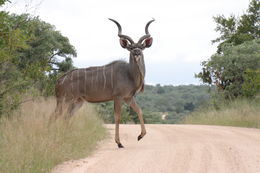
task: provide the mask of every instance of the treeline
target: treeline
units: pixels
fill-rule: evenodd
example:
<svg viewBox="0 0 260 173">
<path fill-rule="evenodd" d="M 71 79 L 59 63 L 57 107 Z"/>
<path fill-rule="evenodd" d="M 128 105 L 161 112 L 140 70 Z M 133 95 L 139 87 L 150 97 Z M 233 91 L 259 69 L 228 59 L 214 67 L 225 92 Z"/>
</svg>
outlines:
<svg viewBox="0 0 260 173">
<path fill-rule="evenodd" d="M 192 85 L 174 86 L 170 85 L 164 86 L 157 84 L 156 86 L 146 85 L 144 93 L 142 93 L 136 96 L 137 102 L 142 109 L 144 115 L 144 119 L 146 123 L 177 123 L 181 121 L 186 115 L 193 111 L 200 106 L 205 104 L 209 101 L 210 97 L 209 91 L 215 88 L 203 85 Z M 108 123 L 114 122 L 113 105 L 112 101 L 107 103 L 101 103 L 98 109 L 101 114 L 102 118 Z M 122 123 L 139 123 L 138 117 L 134 111 L 126 105 L 123 106 Z"/>
<path fill-rule="evenodd" d="M 17 15 L 15 14 L 10 14 L 5 11 L 0 11 L 0 117 L 3 115 L 10 115 L 13 110 L 17 109 L 19 105 L 23 102 L 26 95 L 41 95 L 46 96 L 53 95 L 54 91 L 54 84 L 59 74 L 73 68 L 72 60 L 71 58 L 76 56 L 76 49 L 70 44 L 69 39 L 56 30 L 54 26 L 41 20 L 37 17 L 26 14 Z M 0 0 L 0 7 L 10 2 L 6 0 Z"/>
</svg>

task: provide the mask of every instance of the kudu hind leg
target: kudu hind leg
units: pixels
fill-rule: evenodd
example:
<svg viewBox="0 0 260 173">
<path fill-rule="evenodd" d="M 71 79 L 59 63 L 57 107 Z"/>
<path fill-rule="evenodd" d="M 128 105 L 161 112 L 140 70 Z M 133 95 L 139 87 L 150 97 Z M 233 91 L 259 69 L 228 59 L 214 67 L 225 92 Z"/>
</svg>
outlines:
<svg viewBox="0 0 260 173">
<path fill-rule="evenodd" d="M 62 107 L 63 104 L 62 99 L 57 99 L 57 102 L 54 114 L 54 118 L 55 120 L 60 116 L 62 116 L 63 112 L 63 105 Z"/>
<path fill-rule="evenodd" d="M 143 118 L 143 114 L 141 109 L 137 104 L 134 98 L 132 98 L 132 100 L 130 104 L 131 108 L 138 114 L 138 116 L 141 126 L 141 133 L 138 137 L 138 139 L 137 137 L 138 141 L 144 137 L 146 133 L 146 131 Z"/>
<path fill-rule="evenodd" d="M 115 141 L 117 144 L 119 148 L 124 148 L 120 141 L 119 132 L 119 125 L 121 118 L 121 108 L 122 100 L 120 99 L 115 99 L 114 102 L 114 107 L 115 123 Z"/>
<path fill-rule="evenodd" d="M 79 100 L 81 101 L 73 102 L 75 103 L 70 103 L 68 107 L 68 111 L 67 114 L 68 118 L 72 117 L 78 109 L 80 109 L 83 104 L 83 101 Z"/>
<path fill-rule="evenodd" d="M 48 122 L 48 126 L 49 125 L 53 122 L 57 120 L 58 117 L 62 116 L 62 112 L 63 114 L 62 110 L 63 106 L 62 108 L 62 100 L 61 99 L 57 99 L 56 103 L 56 107 L 55 110 L 49 118 Z"/>
</svg>

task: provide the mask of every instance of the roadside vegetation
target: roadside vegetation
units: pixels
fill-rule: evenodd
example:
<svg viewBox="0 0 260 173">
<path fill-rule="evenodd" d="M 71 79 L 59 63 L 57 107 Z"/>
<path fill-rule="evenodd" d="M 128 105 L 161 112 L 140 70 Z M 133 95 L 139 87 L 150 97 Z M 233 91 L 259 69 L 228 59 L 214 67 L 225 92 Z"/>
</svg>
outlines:
<svg viewBox="0 0 260 173">
<path fill-rule="evenodd" d="M 53 113 L 56 103 L 54 98 L 50 98 L 46 99 L 43 99 L 23 104 L 20 110 L 15 112 L 13 116 L 8 118 L 0 118 L 0 173 L 43 173 L 50 172 L 52 168 L 64 161 L 86 157 L 96 148 L 98 141 L 104 139 L 106 132 L 105 128 L 102 126 L 103 122 L 99 119 L 97 117 L 95 110 L 92 105 L 87 105 L 80 109 L 72 119 L 68 122 L 62 119 L 58 119 L 54 122 L 49 122 L 49 118 Z"/>
<path fill-rule="evenodd" d="M 230 102 L 225 102 L 216 106 L 209 106 L 209 107 L 198 110 L 192 113 L 184 119 L 183 123 L 188 124 L 193 124 L 214 125 L 234 126 L 243 127 L 260 128 L 260 100 L 256 101 L 257 100 L 252 100 L 240 99 Z"/>
</svg>

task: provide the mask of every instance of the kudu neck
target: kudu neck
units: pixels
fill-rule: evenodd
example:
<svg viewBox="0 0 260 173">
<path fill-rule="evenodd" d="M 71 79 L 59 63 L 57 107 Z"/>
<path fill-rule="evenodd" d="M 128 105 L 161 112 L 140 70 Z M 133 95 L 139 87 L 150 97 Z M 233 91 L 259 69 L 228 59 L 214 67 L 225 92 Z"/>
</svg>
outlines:
<svg viewBox="0 0 260 173">
<path fill-rule="evenodd" d="M 136 61 L 134 55 L 130 53 L 130 57 L 129 61 L 130 65 L 130 71 L 132 76 L 134 80 L 135 86 L 138 88 L 144 84 L 145 70 L 145 66 L 144 59 L 143 55 L 141 55 L 138 61 Z"/>
</svg>

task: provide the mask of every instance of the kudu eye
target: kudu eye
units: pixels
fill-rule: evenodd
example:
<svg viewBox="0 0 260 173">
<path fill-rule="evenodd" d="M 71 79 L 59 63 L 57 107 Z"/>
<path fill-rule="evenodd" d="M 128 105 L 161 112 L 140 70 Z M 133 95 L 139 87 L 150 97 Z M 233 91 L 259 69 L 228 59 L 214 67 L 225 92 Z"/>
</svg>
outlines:
<svg viewBox="0 0 260 173">
<path fill-rule="evenodd" d="M 127 40 L 125 39 L 120 39 L 120 45 L 124 48 L 126 48 L 128 45 L 129 44 Z"/>
</svg>

